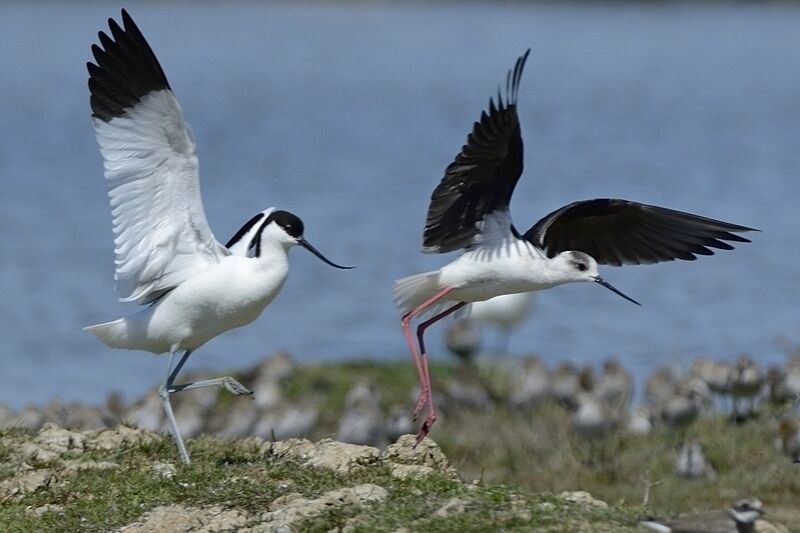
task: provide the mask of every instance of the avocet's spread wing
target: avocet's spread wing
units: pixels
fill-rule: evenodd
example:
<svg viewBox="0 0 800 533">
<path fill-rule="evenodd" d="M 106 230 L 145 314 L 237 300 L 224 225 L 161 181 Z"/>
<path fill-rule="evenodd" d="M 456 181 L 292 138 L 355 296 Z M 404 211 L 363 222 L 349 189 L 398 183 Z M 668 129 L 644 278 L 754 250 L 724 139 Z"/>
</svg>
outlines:
<svg viewBox="0 0 800 533">
<path fill-rule="evenodd" d="M 513 191 L 523 169 L 523 145 L 517 111 L 517 93 L 525 62 L 529 51 L 518 59 L 513 70 L 508 72 L 505 103 L 498 91 L 497 106 L 491 98 L 488 113 L 483 112 L 479 122 L 475 123 L 473 129 L 461 151 L 447 168 L 444 177 L 432 194 L 423 237 L 423 253 L 444 253 L 470 246 L 481 232 L 484 220 L 490 215 L 495 214 L 495 218 L 511 220 L 506 216 Z"/>
<path fill-rule="evenodd" d="M 581 251 L 594 257 L 598 263 L 619 266 L 625 264 L 645 264 L 676 260 L 695 260 L 697 255 L 714 255 L 712 248 L 730 250 L 734 247 L 724 241 L 741 242 L 751 242 L 735 233 L 758 230 L 675 210 L 618 199 L 597 199 L 572 203 L 546 216 L 525 233 L 524 238 L 544 250 L 550 258 L 561 252 L 570 250 Z"/>
<path fill-rule="evenodd" d="M 231 252 L 216 241 L 209 227 L 204 213 L 199 185 L 198 164 L 194 144 L 178 103 L 154 54 L 138 28 L 126 11 L 122 10 L 123 29 L 114 20 L 108 19 L 112 37 L 99 32 L 100 46 L 93 45 L 92 50 L 96 63 L 87 63 L 94 127 L 104 162 L 113 218 L 117 286 L 123 301 L 149 302 L 182 282 L 194 271 L 202 270 Z"/>
</svg>

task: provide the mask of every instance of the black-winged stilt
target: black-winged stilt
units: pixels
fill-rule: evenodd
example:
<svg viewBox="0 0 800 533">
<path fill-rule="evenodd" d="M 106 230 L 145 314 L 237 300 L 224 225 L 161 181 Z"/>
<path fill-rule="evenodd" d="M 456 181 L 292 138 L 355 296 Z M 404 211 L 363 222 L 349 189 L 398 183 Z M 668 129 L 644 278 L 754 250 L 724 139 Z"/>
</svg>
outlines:
<svg viewBox="0 0 800 533">
<path fill-rule="evenodd" d="M 417 369 L 421 389 L 415 411 L 416 416 L 428 404 L 428 414 L 417 436 L 417 443 L 423 439 L 436 419 L 423 336 L 428 327 L 471 302 L 482 301 L 504 294 L 541 290 L 572 282 L 592 282 L 600 284 L 633 303 L 639 303 L 618 290 L 599 275 L 598 264 L 612 265 L 654 263 L 678 259 L 693 260 L 698 255 L 713 255 L 711 248 L 733 249 L 726 241 L 750 242 L 736 233 L 754 229 L 669 209 L 618 199 L 595 199 L 571 203 L 549 214 L 521 234 L 513 224 L 509 212 L 510 198 L 523 170 L 523 145 L 517 109 L 518 89 L 529 49 L 507 74 L 505 101 L 498 90 L 497 101 L 490 99 L 488 112 L 483 112 L 463 147 L 432 194 L 423 236 L 423 253 L 442 253 L 465 250 L 458 258 L 438 270 L 399 279 L 394 286 L 394 300 L 403 312 L 402 327 Z M 418 325 L 416 343 L 410 328 L 411 319 L 425 315 L 434 315 Z"/>
</svg>

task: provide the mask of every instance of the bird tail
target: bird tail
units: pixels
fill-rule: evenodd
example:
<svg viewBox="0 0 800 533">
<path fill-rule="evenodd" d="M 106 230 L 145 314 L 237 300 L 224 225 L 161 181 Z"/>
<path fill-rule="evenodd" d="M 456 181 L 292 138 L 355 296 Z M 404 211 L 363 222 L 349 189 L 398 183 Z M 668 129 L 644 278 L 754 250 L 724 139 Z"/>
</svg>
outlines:
<svg viewBox="0 0 800 533">
<path fill-rule="evenodd" d="M 128 344 L 128 328 L 125 318 L 121 318 L 114 321 L 88 326 L 82 329 L 94 335 L 107 346 L 115 348 L 126 348 Z"/>
<path fill-rule="evenodd" d="M 439 283 L 439 271 L 431 271 L 402 278 L 396 281 L 393 288 L 393 298 L 395 303 L 401 310 L 403 314 L 407 313 L 434 296 L 440 290 Z M 453 305 L 453 301 L 445 301 L 433 305 L 420 314 L 420 316 L 434 315 L 442 311 L 448 306 Z"/>
</svg>

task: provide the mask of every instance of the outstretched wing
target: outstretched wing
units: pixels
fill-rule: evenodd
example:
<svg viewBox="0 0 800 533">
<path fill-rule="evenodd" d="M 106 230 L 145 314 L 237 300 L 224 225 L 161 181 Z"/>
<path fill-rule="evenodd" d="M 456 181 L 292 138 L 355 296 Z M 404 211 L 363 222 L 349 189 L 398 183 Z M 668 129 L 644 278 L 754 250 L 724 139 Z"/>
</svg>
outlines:
<svg viewBox="0 0 800 533">
<path fill-rule="evenodd" d="M 108 19 L 112 37 L 99 32 L 100 46 L 92 45 L 95 63 L 87 63 L 94 126 L 104 163 L 113 218 L 117 286 L 123 301 L 149 302 L 181 283 L 193 272 L 203 270 L 229 253 L 213 236 L 204 213 L 199 185 L 198 164 L 194 145 L 180 108 L 155 55 L 127 11 L 122 10 L 123 29 L 112 19 Z"/>
<path fill-rule="evenodd" d="M 423 237 L 423 253 L 444 253 L 470 246 L 482 230 L 483 221 L 490 215 L 497 214 L 497 218 L 508 220 L 507 211 L 514 188 L 521 175 L 523 167 L 523 147 L 517 110 L 517 94 L 522 73 L 529 51 L 517 59 L 514 69 L 508 73 L 506 87 L 506 102 L 498 91 L 497 104 L 490 98 L 488 114 L 483 112 L 479 121 L 474 124 L 473 129 L 461 151 L 447 168 L 444 177 L 432 194 Z"/>
<path fill-rule="evenodd" d="M 735 233 L 758 230 L 675 210 L 618 199 L 596 199 L 572 203 L 546 216 L 525 233 L 523 237 L 534 245 L 544 249 L 549 257 L 571 250 L 581 251 L 594 257 L 598 263 L 619 266 L 625 264 L 644 264 L 676 260 L 695 260 L 697 255 L 714 255 L 712 248 L 730 250 L 734 247 L 724 241 L 741 242 L 751 242 Z"/>
</svg>

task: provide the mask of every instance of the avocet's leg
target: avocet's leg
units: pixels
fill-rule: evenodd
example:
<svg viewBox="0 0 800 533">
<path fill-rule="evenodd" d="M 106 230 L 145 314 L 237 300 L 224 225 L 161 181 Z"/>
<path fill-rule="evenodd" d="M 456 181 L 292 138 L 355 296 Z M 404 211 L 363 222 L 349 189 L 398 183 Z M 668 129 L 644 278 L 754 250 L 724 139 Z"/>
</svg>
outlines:
<svg viewBox="0 0 800 533">
<path fill-rule="evenodd" d="M 174 369 L 172 368 L 175 353 L 174 349 L 170 353 L 170 361 L 167 376 L 164 383 L 158 391 L 161 398 L 183 461 L 187 464 L 191 462 L 178 428 L 170 402 L 170 393 L 214 386 L 223 387 L 235 395 L 253 394 L 252 392 L 239 382 L 230 376 L 175 385 L 174 381 L 183 366 L 191 353 L 191 351 L 186 351 Z"/>
<path fill-rule="evenodd" d="M 435 407 L 433 401 L 428 362 L 428 358 L 424 343 L 424 332 L 428 327 L 453 313 L 467 304 L 466 302 L 459 302 L 444 311 L 425 321 L 420 324 L 417 329 L 417 335 L 427 388 L 427 393 L 428 415 L 417 435 L 415 444 L 419 444 L 429 432 L 436 419 Z"/>
<path fill-rule="evenodd" d="M 171 406 L 170 397 L 172 382 L 180 369 L 188 358 L 191 352 L 187 350 L 173 371 L 173 365 L 175 353 L 175 349 L 170 351 L 170 359 L 167 374 L 164 381 L 159 389 L 159 395 L 171 427 L 172 433 L 177 445 L 179 452 L 184 463 L 190 464 L 191 461 L 182 438 Z"/>
<path fill-rule="evenodd" d="M 449 288 L 445 288 L 426 301 L 411 310 L 402 317 L 401 323 L 405 338 L 411 352 L 414 363 L 417 370 L 420 387 L 420 392 L 414 414 L 414 419 L 416 420 L 431 392 L 426 389 L 426 373 L 421 356 L 414 340 L 410 327 L 410 323 L 413 318 L 423 312 L 429 307 L 448 294 L 453 289 Z"/>
</svg>

